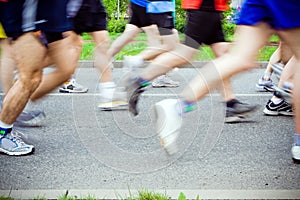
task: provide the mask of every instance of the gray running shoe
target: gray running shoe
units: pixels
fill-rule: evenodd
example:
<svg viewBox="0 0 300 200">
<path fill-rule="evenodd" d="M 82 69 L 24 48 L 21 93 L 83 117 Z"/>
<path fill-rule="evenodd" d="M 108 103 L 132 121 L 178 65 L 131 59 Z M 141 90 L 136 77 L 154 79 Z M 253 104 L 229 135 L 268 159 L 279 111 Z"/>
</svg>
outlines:
<svg viewBox="0 0 300 200">
<path fill-rule="evenodd" d="M 10 133 L 3 135 L 0 136 L 0 152 L 4 153 L 8 155 L 13 156 L 26 155 L 32 153 L 34 150 L 34 146 L 32 145 L 27 144 L 22 140 L 20 135 L 14 133 L 14 131 L 13 129 Z"/>
<path fill-rule="evenodd" d="M 274 90 L 274 85 L 271 79 L 267 80 L 265 80 L 262 78 L 261 77 L 258 81 L 257 85 L 256 83 L 256 88 L 258 88 L 260 90 L 264 91 L 273 92 Z"/>
<path fill-rule="evenodd" d="M 22 127 L 33 127 L 42 126 L 44 121 L 45 121 L 46 116 L 44 112 L 39 110 L 34 110 L 32 111 L 23 111 L 19 116 L 14 124 L 14 125 Z"/>
<path fill-rule="evenodd" d="M 156 88 L 165 87 L 177 87 L 179 86 L 179 82 L 177 81 L 172 80 L 169 76 L 165 75 L 163 75 L 155 79 L 152 83 L 152 87 Z"/>
<path fill-rule="evenodd" d="M 235 103 L 233 107 L 226 107 L 226 113 L 225 122 L 227 123 L 231 123 L 238 122 L 242 119 L 250 117 L 251 114 L 255 112 L 258 108 L 258 106 L 256 105 L 251 105 L 244 103 L 238 101 L 238 102 Z"/>
<path fill-rule="evenodd" d="M 126 80 L 126 89 L 128 102 L 128 106 L 129 110 L 134 116 L 138 115 L 138 111 L 137 106 L 140 95 L 145 91 L 147 85 L 148 87 L 149 83 L 150 82 L 148 82 L 143 85 L 142 85 L 139 83 L 137 78 L 133 76 L 128 76 Z"/>
<path fill-rule="evenodd" d="M 64 93 L 87 93 L 88 89 L 88 88 L 81 85 L 77 83 L 75 79 L 73 78 L 63 84 L 59 89 L 59 92 Z"/>
</svg>

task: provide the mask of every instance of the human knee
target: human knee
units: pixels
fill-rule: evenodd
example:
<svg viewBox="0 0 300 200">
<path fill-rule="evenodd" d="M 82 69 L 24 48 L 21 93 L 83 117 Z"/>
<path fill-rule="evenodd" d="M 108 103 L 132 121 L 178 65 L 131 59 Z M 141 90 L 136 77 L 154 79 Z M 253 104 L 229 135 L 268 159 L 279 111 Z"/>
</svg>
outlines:
<svg viewBox="0 0 300 200">
<path fill-rule="evenodd" d="M 34 71 L 20 71 L 18 75 L 18 80 L 22 85 L 22 87 L 27 88 L 33 91 L 37 88 L 40 83 L 42 79 L 42 70 L 38 70 Z"/>
</svg>

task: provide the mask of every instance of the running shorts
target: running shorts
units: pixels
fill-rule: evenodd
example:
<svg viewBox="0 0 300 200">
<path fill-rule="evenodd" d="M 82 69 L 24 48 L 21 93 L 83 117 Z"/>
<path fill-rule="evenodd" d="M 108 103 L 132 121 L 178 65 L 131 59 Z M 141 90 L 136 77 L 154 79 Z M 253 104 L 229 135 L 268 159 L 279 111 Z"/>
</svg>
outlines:
<svg viewBox="0 0 300 200">
<path fill-rule="evenodd" d="M 248 25 L 252 26 L 257 24 L 260 22 L 265 22 L 269 24 L 273 28 L 277 30 L 287 29 L 300 27 L 300 0 L 245 0 L 247 1 L 243 4 L 239 19 L 237 23 L 239 25 Z"/>
<path fill-rule="evenodd" d="M 107 28 L 107 16 L 106 11 L 101 1 L 97 0 L 84 0 L 83 3 L 74 19 L 74 27 L 76 34 L 80 34 L 84 32 L 92 32 L 106 30 Z"/>
<path fill-rule="evenodd" d="M 203 44 L 209 45 L 220 42 L 225 42 L 225 39 L 222 27 L 222 19 L 223 17 L 222 12 L 217 12 L 197 10 L 187 10 L 188 19 L 186 27 L 184 44 L 190 47 L 197 49 Z"/>
</svg>

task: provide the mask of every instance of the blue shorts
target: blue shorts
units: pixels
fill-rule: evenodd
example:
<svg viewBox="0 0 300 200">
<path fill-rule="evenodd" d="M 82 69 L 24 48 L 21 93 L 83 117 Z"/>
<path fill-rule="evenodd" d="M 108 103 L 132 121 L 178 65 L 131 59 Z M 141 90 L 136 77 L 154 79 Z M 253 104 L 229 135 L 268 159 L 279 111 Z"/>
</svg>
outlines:
<svg viewBox="0 0 300 200">
<path fill-rule="evenodd" d="M 300 0 L 245 0 L 247 1 L 243 4 L 239 19 L 237 22 L 238 25 L 255 25 L 261 22 L 265 22 L 269 24 L 273 28 L 277 30 L 287 29 L 300 27 Z"/>
</svg>

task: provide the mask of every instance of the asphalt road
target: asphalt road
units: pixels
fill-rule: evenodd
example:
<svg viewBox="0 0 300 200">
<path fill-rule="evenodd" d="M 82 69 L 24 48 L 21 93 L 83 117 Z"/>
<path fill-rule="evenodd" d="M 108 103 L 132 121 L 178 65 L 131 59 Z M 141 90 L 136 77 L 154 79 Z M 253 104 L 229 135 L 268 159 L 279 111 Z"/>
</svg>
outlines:
<svg viewBox="0 0 300 200">
<path fill-rule="evenodd" d="M 35 145 L 36 150 L 33 155 L 21 157 L 12 157 L 0 154 L 0 196 L 11 196 L 17 198 L 30 198 L 37 197 L 54 198 L 67 193 L 71 196 L 81 196 L 90 195 L 100 198 L 125 198 L 136 191 L 144 189 L 151 191 L 161 191 L 173 198 L 178 197 L 180 192 L 184 192 L 188 199 L 198 197 L 206 199 L 247 199 L 251 198 L 260 199 L 300 199 L 300 165 L 293 163 L 290 150 L 293 142 L 294 125 L 292 117 L 278 116 L 264 116 L 262 111 L 272 93 L 257 92 L 254 85 L 263 73 L 263 69 L 258 69 L 244 73 L 232 79 L 233 87 L 237 97 L 244 102 L 260 105 L 260 109 L 249 119 L 244 120 L 240 123 L 224 124 L 224 105 L 218 93 L 213 93 L 198 103 L 197 110 L 188 114 L 184 118 L 184 123 L 179 140 L 180 151 L 173 156 L 168 156 L 160 147 L 152 122 L 151 106 L 156 102 L 166 98 L 175 98 L 177 93 L 181 91 L 188 81 L 197 73 L 197 69 L 189 68 L 180 69 L 173 73 L 173 78 L 179 80 L 181 84 L 179 88 L 151 88 L 142 96 L 139 106 L 141 114 L 134 118 L 128 111 L 103 112 L 95 108 L 100 99 L 97 90 L 97 80 L 98 74 L 95 68 L 78 68 L 76 75 L 79 83 L 89 87 L 89 93 L 73 95 L 59 93 L 55 91 L 36 104 L 34 108 L 44 110 L 48 118 L 43 127 L 25 128 L 18 128 L 28 136 L 29 141 Z M 113 74 L 117 81 L 122 75 L 122 69 L 116 68 Z"/>
</svg>

